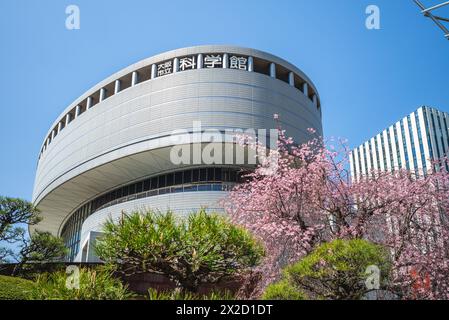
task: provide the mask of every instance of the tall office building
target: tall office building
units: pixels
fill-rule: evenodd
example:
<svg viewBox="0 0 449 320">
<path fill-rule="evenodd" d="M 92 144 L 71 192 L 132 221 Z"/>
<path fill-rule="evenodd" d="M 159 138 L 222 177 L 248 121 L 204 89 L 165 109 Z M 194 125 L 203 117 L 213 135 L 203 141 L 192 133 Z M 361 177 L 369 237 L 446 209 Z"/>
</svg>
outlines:
<svg viewBox="0 0 449 320">
<path fill-rule="evenodd" d="M 436 169 L 432 162 L 446 155 L 449 150 L 449 114 L 427 106 L 423 106 L 418 109 L 351 151 L 350 158 L 350 167 L 352 178 L 357 180 L 373 171 L 392 171 L 396 169 L 405 169 L 415 173 L 419 176 L 425 175 L 432 170 Z"/>
<path fill-rule="evenodd" d="M 69 249 L 68 261 L 96 261 L 92 243 L 101 233 L 104 222 L 109 218 L 119 219 L 122 213 L 144 208 L 171 210 L 181 215 L 204 207 L 211 211 L 223 211 L 220 201 L 239 180 L 239 171 L 249 165 L 231 161 L 178 163 L 171 160 L 172 149 L 182 146 L 206 148 L 210 143 L 210 131 L 226 134 L 227 130 L 270 129 L 275 126 L 273 114 L 280 114 L 282 125 L 296 141 L 304 142 L 312 138 L 306 128 L 316 128 L 317 134 L 322 135 L 320 98 L 314 84 L 300 69 L 280 58 L 258 50 L 229 46 L 197 46 L 163 53 L 133 64 L 102 81 L 77 99 L 60 114 L 49 129 L 41 145 L 32 202 L 41 210 L 43 219 L 38 225 L 30 227 L 31 232 L 37 229 L 62 237 Z M 237 144 L 223 139 L 224 148 Z M 195 128 L 195 123 L 201 123 L 201 129 Z"/>
</svg>

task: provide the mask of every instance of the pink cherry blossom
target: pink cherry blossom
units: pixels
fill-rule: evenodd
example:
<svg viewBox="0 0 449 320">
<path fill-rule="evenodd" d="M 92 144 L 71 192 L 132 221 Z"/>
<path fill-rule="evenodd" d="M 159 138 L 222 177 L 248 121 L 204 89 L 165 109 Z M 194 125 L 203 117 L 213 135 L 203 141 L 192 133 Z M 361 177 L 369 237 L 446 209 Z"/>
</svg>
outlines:
<svg viewBox="0 0 449 320">
<path fill-rule="evenodd" d="M 448 220 L 449 198 L 449 175 L 444 169 L 419 178 L 404 170 L 389 172 L 372 171 L 370 175 L 357 181 L 352 181 L 348 169 L 349 150 L 345 141 L 339 140 L 332 150 L 328 149 L 324 140 L 318 137 L 298 146 L 279 128 L 278 150 L 264 150 L 271 161 L 276 161 L 275 170 L 267 174 L 266 165 L 274 166 L 265 161 L 246 177 L 247 181 L 234 188 L 224 202 L 225 207 L 234 222 L 245 227 L 255 234 L 265 244 L 267 256 L 258 271 L 260 280 L 251 295 L 255 297 L 261 294 L 265 286 L 279 277 L 280 271 L 286 265 L 297 261 L 322 242 L 337 239 L 364 238 L 383 245 L 391 250 L 393 270 L 390 289 L 405 299 L 447 299 L 449 295 L 449 264 L 447 259 L 449 236 Z M 257 142 L 240 139 L 242 143 L 261 149 Z"/>
</svg>

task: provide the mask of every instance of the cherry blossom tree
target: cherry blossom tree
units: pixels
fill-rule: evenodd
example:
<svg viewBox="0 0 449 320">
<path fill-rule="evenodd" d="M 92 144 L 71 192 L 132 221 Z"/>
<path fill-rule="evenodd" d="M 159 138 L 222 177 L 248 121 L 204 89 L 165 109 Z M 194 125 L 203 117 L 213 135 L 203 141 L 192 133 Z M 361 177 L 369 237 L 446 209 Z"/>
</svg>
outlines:
<svg viewBox="0 0 449 320">
<path fill-rule="evenodd" d="M 259 296 L 266 285 L 278 279 L 280 269 L 299 260 L 320 243 L 337 239 L 350 239 L 363 238 L 390 248 L 393 267 L 391 289 L 402 298 L 428 299 L 449 298 L 449 273 L 447 245 L 449 241 L 448 215 L 449 203 L 449 175 L 444 165 L 439 165 L 440 170 L 425 174 L 399 170 L 385 172 L 371 171 L 368 175 L 357 180 L 352 179 L 347 169 L 350 153 L 345 141 L 341 140 L 326 142 L 318 136 L 299 146 L 280 129 L 277 150 L 268 150 L 256 141 L 240 136 L 240 142 L 258 150 L 259 164 L 255 170 L 246 176 L 246 182 L 235 187 L 224 202 L 225 207 L 234 222 L 247 228 L 263 241 L 268 257 L 254 275 L 258 279 L 254 289 L 241 295 Z M 254 282 L 254 278 L 247 281 Z"/>
</svg>

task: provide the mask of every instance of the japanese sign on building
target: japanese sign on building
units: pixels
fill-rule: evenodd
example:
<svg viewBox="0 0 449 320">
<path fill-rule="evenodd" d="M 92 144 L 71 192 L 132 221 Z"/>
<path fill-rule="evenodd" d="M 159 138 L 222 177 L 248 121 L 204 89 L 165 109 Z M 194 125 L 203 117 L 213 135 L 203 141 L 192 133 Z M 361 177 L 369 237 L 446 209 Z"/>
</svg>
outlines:
<svg viewBox="0 0 449 320">
<path fill-rule="evenodd" d="M 223 55 L 219 54 L 207 54 L 205 55 L 204 56 L 203 67 L 206 68 L 223 68 Z"/>
<path fill-rule="evenodd" d="M 229 59 L 229 68 L 231 69 L 248 70 L 248 59 L 247 57 L 231 55 Z"/>
<path fill-rule="evenodd" d="M 248 71 L 248 57 L 244 56 L 229 54 L 229 56 L 224 54 L 218 53 L 212 53 L 208 54 L 204 54 L 202 60 L 203 58 L 203 68 L 208 69 L 218 68 L 222 68 L 225 66 L 225 62 L 228 68 L 231 69 L 243 70 Z M 198 65 L 198 57 L 195 55 L 191 55 L 189 56 L 185 56 L 177 59 L 177 67 L 175 70 L 174 60 L 168 60 L 157 64 L 157 68 L 156 75 L 158 77 L 170 74 L 176 71 L 185 71 L 190 70 L 197 69 Z M 224 62 L 226 56 L 227 61 Z"/>
<path fill-rule="evenodd" d="M 188 56 L 179 59 L 179 71 L 183 71 L 195 69 L 196 67 L 196 56 Z"/>
<path fill-rule="evenodd" d="M 157 75 L 158 77 L 173 73 L 173 61 L 171 60 L 160 63 L 160 64 L 157 65 Z"/>
</svg>

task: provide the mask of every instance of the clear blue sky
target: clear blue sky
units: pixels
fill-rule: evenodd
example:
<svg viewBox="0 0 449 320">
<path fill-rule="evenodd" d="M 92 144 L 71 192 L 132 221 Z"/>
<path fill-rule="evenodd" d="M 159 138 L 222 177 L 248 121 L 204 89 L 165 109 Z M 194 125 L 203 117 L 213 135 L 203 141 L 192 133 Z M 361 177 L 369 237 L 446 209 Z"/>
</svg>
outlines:
<svg viewBox="0 0 449 320">
<path fill-rule="evenodd" d="M 0 194 L 31 199 L 38 152 L 45 134 L 56 117 L 75 99 L 99 81 L 134 62 L 164 51 L 181 47 L 203 44 L 233 44 L 261 49 L 282 57 L 296 65 L 310 76 L 321 93 L 325 136 L 347 137 L 353 147 L 425 103 L 449 112 L 449 43 L 431 22 L 419 15 L 419 10 L 411 0 L 310 0 L 198 1 L 144 0 L 110 1 L 102 0 L 44 1 L 0 0 L 0 117 L 1 121 Z M 372 3 L 381 8 L 381 30 L 371 32 L 365 28 L 365 8 Z M 81 30 L 70 31 L 65 28 L 65 7 L 70 4 L 78 5 L 81 11 Z"/>
</svg>

